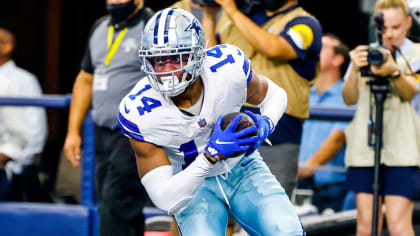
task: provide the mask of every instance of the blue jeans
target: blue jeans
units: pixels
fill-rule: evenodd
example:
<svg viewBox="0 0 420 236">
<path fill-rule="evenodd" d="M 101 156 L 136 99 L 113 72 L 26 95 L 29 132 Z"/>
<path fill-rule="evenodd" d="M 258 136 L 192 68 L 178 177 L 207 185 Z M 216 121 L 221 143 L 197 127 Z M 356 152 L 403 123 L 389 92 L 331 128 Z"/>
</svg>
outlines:
<svg viewBox="0 0 420 236">
<path fill-rule="evenodd" d="M 179 227 L 180 231 L 183 236 L 193 236 L 197 235 L 216 236 L 225 235 L 226 231 L 228 211 L 232 214 L 238 223 L 251 235 L 271 235 L 275 236 L 288 235 L 304 235 L 303 229 L 297 214 L 293 206 L 281 185 L 271 173 L 269 169 L 260 156 L 258 152 L 254 152 L 251 156 L 245 157 L 234 167 L 230 173 L 213 177 L 206 178 L 195 194 L 194 198 L 183 208 L 176 213 L 175 217 Z"/>
</svg>

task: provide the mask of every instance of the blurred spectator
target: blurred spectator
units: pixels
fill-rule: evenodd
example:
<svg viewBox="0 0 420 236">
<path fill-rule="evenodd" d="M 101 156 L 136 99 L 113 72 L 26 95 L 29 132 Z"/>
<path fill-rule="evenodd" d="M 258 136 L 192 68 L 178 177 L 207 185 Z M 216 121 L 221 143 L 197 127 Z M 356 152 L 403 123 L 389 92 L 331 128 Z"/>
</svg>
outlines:
<svg viewBox="0 0 420 236">
<path fill-rule="evenodd" d="M 20 111 L 16 107 L 2 106 L 0 109 L 0 201 L 6 201 L 10 199 L 10 191 L 13 179 L 11 170 L 4 168 L 10 163 L 19 161 L 23 159 L 23 150 L 27 142 L 27 132 L 28 130 Z M 0 96 L 18 96 L 18 86 L 15 82 L 0 75 Z"/>
<path fill-rule="evenodd" d="M 8 160 L 5 169 L 11 178 L 8 200 L 17 201 L 36 201 L 41 199 L 35 186 L 29 186 L 28 182 L 38 178 L 34 172 L 28 172 L 29 166 L 33 164 L 37 155 L 40 155 L 43 150 L 46 141 L 47 133 L 47 123 L 46 112 L 44 108 L 27 106 L 29 107 L 9 108 L 10 107 L 1 108 L 6 112 L 12 110 L 20 115 L 3 116 L 2 122 L 6 122 L 4 133 L 2 131 L 2 136 L 6 136 L 10 128 L 7 122 L 13 122 L 13 126 L 17 126 L 21 125 L 25 127 L 24 146 L 21 146 L 19 157 L 5 153 L 8 158 L 2 160 Z M 0 28 L 0 75 L 3 80 L 7 80 L 9 90 L 3 88 L 1 96 L 34 97 L 38 97 L 42 95 L 42 90 L 36 77 L 32 74 L 16 65 L 12 58 L 13 51 L 16 45 L 16 41 L 14 35 L 6 29 Z"/>
<path fill-rule="evenodd" d="M 322 32 L 321 26 L 317 19 L 300 7 L 297 0 L 275 1 L 263 0 L 261 8 L 255 7 L 246 15 L 238 10 L 234 0 L 216 0 L 222 7 L 224 12 L 216 26 L 216 18 L 218 8 L 204 7 L 203 24 L 206 34 L 206 38 L 210 41 L 209 46 L 219 43 L 227 43 L 240 47 L 251 60 L 254 71 L 271 79 L 278 85 L 287 91 L 288 99 L 288 106 L 286 112 L 278 123 L 274 133 L 268 136 L 274 146 L 262 145 L 259 150 L 272 171 L 284 188 L 289 197 L 296 184 L 297 163 L 302 131 L 302 123 L 309 115 L 309 90 L 317 75 Z M 253 1 L 245 1 L 249 5 Z M 259 109 L 253 109 L 255 113 Z"/>
<path fill-rule="evenodd" d="M 80 166 L 80 147 L 82 140 L 80 133 L 81 126 L 91 105 L 92 105 L 92 115 L 95 125 L 96 193 L 100 218 L 100 235 L 122 236 L 127 235 L 143 235 L 144 229 L 144 217 L 142 210 L 148 198 L 138 177 L 135 158 L 128 139 L 121 132 L 117 125 L 117 112 L 120 101 L 144 75 L 140 70 L 138 62 L 138 49 L 141 38 L 137 36 L 142 32 L 146 22 L 154 13 L 148 8 L 144 8 L 142 0 L 107 0 L 106 3 L 109 14 L 99 19 L 93 26 L 86 51 L 82 62 L 81 69 L 76 79 L 73 89 L 73 95 L 70 110 L 67 136 L 65 141 L 64 148 L 65 155 L 74 166 Z"/>
<path fill-rule="evenodd" d="M 368 45 L 360 45 L 351 51 L 350 55 L 352 63 L 348 69 L 343 87 L 343 99 L 347 105 L 358 104 L 355 117 L 346 130 L 346 136 L 347 146 L 345 156 L 345 162 L 348 169 L 347 179 L 349 188 L 356 193 L 357 211 L 357 235 L 371 235 L 372 229 L 373 201 L 374 158 L 375 150 L 368 143 L 369 136 L 368 127 L 375 115 L 375 106 L 373 96 L 366 82 L 373 78 L 361 73 L 361 69 L 367 66 L 374 75 L 376 80 L 390 79 L 390 90 L 385 100 L 383 116 L 383 131 L 381 148 L 379 191 L 380 197 L 378 210 L 381 212 L 383 202 L 385 204 L 387 225 L 390 235 L 414 235 L 412 223 L 412 214 L 414 206 L 413 200 L 420 196 L 420 166 L 420 120 L 410 103 L 410 101 L 418 91 L 419 84 L 416 80 L 419 74 L 414 73 L 420 69 L 420 44 L 416 44 L 406 38 L 407 33 L 411 26 L 412 20 L 409 14 L 405 0 L 378 0 L 375 6 L 375 13 L 383 13 L 384 23 L 382 41 L 385 46 L 394 48 L 396 55 L 396 60 L 388 49 L 384 49 L 386 56 L 383 63 L 378 66 L 368 65 Z M 383 220 L 383 216 L 379 213 L 378 226 L 380 235 Z"/>
<path fill-rule="evenodd" d="M 306 179 L 310 179 L 311 185 L 313 189 L 312 203 L 317 207 L 320 212 L 328 208 L 332 209 L 337 212 L 342 209 L 343 202 L 348 191 L 345 186 L 346 175 L 344 168 L 345 135 L 344 130 L 349 122 L 337 121 L 329 121 L 307 120 L 303 126 L 303 132 L 301 148 L 299 154 L 298 185 Z M 322 47 L 320 55 L 320 65 L 321 69 L 314 86 L 310 92 L 310 105 L 315 105 L 321 107 L 346 108 L 342 95 L 342 79 L 349 62 L 348 47 L 337 36 L 330 34 L 325 34 L 322 38 Z M 325 166 L 325 169 L 317 169 Z"/>
</svg>

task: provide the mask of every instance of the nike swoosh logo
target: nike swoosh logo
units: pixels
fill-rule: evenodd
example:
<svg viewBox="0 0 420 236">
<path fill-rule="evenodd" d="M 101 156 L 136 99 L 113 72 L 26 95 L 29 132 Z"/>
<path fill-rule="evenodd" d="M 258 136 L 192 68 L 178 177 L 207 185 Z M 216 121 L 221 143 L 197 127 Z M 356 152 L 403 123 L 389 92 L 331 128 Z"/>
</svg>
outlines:
<svg viewBox="0 0 420 236">
<path fill-rule="evenodd" d="M 130 109 L 127 108 L 126 104 L 124 104 L 124 109 L 127 114 L 130 112 Z"/>
<path fill-rule="evenodd" d="M 243 167 L 247 166 L 247 165 L 253 161 L 255 160 L 253 159 L 249 159 L 249 160 L 242 162 L 241 165 Z"/>
<path fill-rule="evenodd" d="M 221 141 L 218 139 L 217 138 L 215 142 L 217 143 L 215 144 L 232 144 L 235 142 L 225 142 Z"/>
</svg>

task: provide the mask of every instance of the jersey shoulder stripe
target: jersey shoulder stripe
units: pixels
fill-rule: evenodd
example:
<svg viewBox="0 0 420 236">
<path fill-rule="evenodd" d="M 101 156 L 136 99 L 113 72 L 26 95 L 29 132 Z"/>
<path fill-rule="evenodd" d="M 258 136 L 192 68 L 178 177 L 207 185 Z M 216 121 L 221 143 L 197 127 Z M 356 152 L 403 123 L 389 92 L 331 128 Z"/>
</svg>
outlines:
<svg viewBox="0 0 420 236">
<path fill-rule="evenodd" d="M 148 82 L 147 78 L 143 77 L 133 88 L 121 101 L 119 106 L 118 117 L 118 125 L 124 134 L 129 137 L 134 138 L 141 141 L 145 140 L 138 122 L 139 118 L 140 117 L 151 110 L 155 100 L 148 95 L 153 94 L 153 90 L 151 86 Z"/>
<path fill-rule="evenodd" d="M 247 77 L 247 84 L 249 84 L 252 78 L 252 71 L 253 73 L 252 68 L 250 62 L 246 55 L 238 49 L 239 51 L 239 53 L 243 54 L 244 58 L 243 69 L 244 72 L 246 77 Z"/>
<path fill-rule="evenodd" d="M 124 134 L 132 138 L 142 141 L 144 141 L 144 139 L 140 132 L 140 131 L 137 125 L 133 123 L 128 120 L 119 112 L 118 117 L 118 124 L 119 128 L 123 131 Z"/>
<path fill-rule="evenodd" d="M 147 77 L 141 79 L 133 88 L 122 100 L 119 105 L 118 124 L 120 128 L 126 136 L 142 141 L 156 143 L 156 136 L 160 134 L 162 125 L 168 124 L 172 118 L 172 115 L 174 110 L 170 101 L 159 92 L 152 88 Z"/>
</svg>

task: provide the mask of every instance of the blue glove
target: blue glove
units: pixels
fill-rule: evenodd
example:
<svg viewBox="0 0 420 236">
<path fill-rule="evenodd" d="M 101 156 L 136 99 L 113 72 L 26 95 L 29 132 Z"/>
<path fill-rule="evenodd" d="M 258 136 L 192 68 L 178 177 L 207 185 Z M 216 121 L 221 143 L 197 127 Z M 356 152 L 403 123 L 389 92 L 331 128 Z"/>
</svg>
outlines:
<svg viewBox="0 0 420 236">
<path fill-rule="evenodd" d="M 246 156 L 250 155 L 251 154 L 264 142 L 274 129 L 274 124 L 272 120 L 268 117 L 263 115 L 256 114 L 250 111 L 246 110 L 245 113 L 249 115 L 254 121 L 257 127 L 258 131 L 258 140 L 254 145 L 246 154 Z"/>
<path fill-rule="evenodd" d="M 224 117 L 220 116 L 215 124 L 214 128 L 209 141 L 205 149 L 208 154 L 214 157 L 219 160 L 221 160 L 235 153 L 240 152 L 244 152 L 251 148 L 258 141 L 258 137 L 255 136 L 247 138 L 241 138 L 251 133 L 256 131 L 257 127 L 255 126 L 251 126 L 237 132 L 235 132 L 235 128 L 238 123 L 242 118 L 242 115 L 237 115 L 231 122 L 225 130 L 222 130 L 221 126 L 223 118 Z"/>
</svg>

